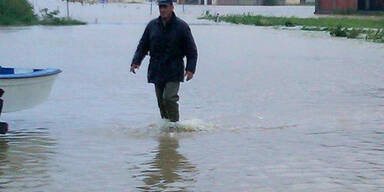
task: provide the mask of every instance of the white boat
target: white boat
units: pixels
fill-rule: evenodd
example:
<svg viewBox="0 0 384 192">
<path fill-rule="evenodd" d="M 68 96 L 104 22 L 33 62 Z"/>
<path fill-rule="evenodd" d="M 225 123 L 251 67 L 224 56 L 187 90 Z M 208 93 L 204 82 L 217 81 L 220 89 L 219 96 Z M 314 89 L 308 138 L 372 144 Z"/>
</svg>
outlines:
<svg viewBox="0 0 384 192">
<path fill-rule="evenodd" d="M 30 108 L 37 105 L 41 103 L 47 99 L 49 95 L 54 82 L 61 70 L 57 69 L 35 69 L 13 68 L 6 68 L 0 67 L 0 88 L 5 92 L 1 98 L 3 101 L 3 108 L 1 112 L 13 112 L 21 110 Z"/>
</svg>

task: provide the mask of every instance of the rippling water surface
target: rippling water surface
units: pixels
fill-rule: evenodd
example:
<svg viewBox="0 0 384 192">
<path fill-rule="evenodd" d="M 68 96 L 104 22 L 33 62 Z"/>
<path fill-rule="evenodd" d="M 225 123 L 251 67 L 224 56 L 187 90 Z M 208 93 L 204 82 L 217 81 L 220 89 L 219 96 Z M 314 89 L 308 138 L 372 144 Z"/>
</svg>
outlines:
<svg viewBox="0 0 384 192">
<path fill-rule="evenodd" d="M 189 22 L 199 50 L 197 73 L 191 82 L 183 83 L 181 89 L 181 130 L 170 134 L 159 117 L 153 86 L 146 83 L 147 57 L 137 75 L 129 74 L 129 65 L 138 41 L 148 20 L 156 15 L 150 16 L 141 10 L 148 10 L 148 5 L 118 5 L 94 6 L 94 13 L 90 7 L 77 5 L 71 10 L 74 16 L 94 23 L 97 14 L 97 23 L 84 26 L 50 27 L 0 27 L 0 65 L 14 67 L 56 67 L 64 70 L 55 83 L 51 96 L 46 102 L 32 109 L 2 115 L 2 119 L 10 123 L 11 130 L 6 136 L 0 136 L 0 191 L 229 191 L 384 191 L 384 75 L 384 45 L 364 41 L 329 37 L 326 33 L 289 30 L 278 30 L 271 28 L 213 23 L 194 19 L 205 7 L 185 7 L 192 12 L 182 14 L 180 6 L 176 7 L 178 14 Z M 279 8 L 258 7 L 253 9 L 285 16 L 284 10 L 296 10 L 300 17 L 311 16 L 313 7 L 297 7 Z M 222 12 L 231 12 L 231 7 L 213 7 Z M 232 7 L 232 12 L 237 12 L 236 7 Z"/>
</svg>

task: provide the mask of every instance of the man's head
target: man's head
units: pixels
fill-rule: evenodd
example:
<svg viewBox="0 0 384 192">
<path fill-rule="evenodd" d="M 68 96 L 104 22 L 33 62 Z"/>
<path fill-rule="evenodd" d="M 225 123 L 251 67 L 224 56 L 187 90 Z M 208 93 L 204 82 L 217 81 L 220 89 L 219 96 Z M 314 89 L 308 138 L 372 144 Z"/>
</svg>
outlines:
<svg viewBox="0 0 384 192">
<path fill-rule="evenodd" d="M 158 1 L 160 16 L 163 20 L 169 20 L 171 17 L 174 9 L 173 2 L 172 0 L 158 0 Z"/>
</svg>

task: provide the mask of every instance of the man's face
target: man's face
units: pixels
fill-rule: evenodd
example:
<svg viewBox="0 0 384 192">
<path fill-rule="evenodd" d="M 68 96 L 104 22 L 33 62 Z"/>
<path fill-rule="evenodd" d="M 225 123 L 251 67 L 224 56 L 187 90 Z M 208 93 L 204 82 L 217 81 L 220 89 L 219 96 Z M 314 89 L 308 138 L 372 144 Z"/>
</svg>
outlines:
<svg viewBox="0 0 384 192">
<path fill-rule="evenodd" d="M 159 5 L 159 9 L 161 18 L 166 20 L 170 18 L 172 15 L 172 11 L 173 13 L 174 6 L 172 5 L 166 4 L 168 5 Z"/>
</svg>

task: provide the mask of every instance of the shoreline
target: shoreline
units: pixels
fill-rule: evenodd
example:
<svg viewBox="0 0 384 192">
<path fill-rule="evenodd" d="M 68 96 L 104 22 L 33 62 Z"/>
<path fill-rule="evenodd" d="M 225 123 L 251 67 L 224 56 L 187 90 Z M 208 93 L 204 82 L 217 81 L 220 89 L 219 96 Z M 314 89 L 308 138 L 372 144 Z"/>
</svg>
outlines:
<svg viewBox="0 0 384 192">
<path fill-rule="evenodd" d="M 297 27 L 301 30 L 310 31 L 322 31 L 329 32 L 330 36 L 341 37 L 345 37 L 355 39 L 363 39 L 374 42 L 384 43 L 384 17 L 376 18 L 346 17 L 342 17 L 338 16 L 334 17 L 327 16 L 315 18 L 282 17 L 278 17 L 246 14 L 240 15 L 233 15 L 215 16 L 209 14 L 198 18 L 218 22 L 224 21 L 228 23 L 261 26 L 272 26 L 289 28 L 292 27 Z"/>
<path fill-rule="evenodd" d="M 37 20 L 29 22 L 22 22 L 22 21 L 11 18 L 12 19 L 6 18 L 1 18 L 0 16 L 0 27 L 15 27 L 34 26 L 60 26 L 79 25 L 86 25 L 87 23 L 85 22 L 69 18 L 56 18 L 53 20 L 44 20 L 46 19 L 41 20 Z"/>
</svg>

